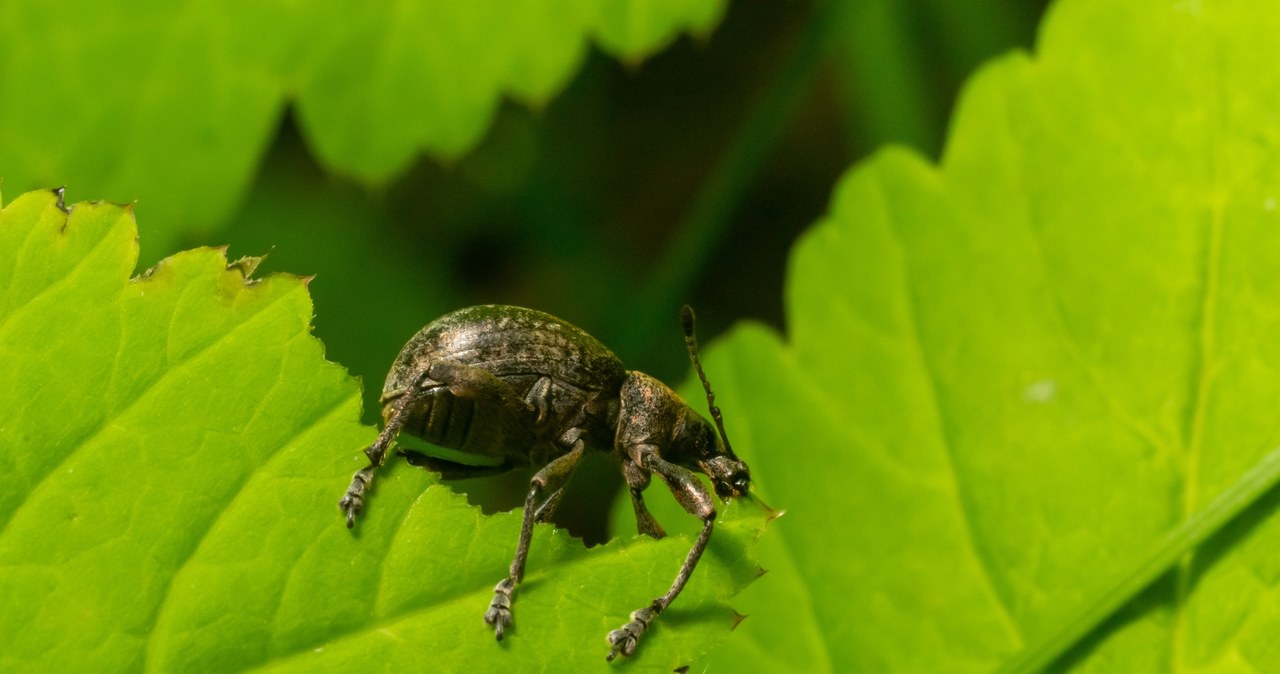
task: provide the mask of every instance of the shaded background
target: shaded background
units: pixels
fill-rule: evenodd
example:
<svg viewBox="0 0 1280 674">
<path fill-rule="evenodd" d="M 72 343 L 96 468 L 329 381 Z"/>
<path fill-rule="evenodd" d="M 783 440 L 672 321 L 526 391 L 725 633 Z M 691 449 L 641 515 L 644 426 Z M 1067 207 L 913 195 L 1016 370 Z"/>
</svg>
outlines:
<svg viewBox="0 0 1280 674">
<path fill-rule="evenodd" d="M 697 307 L 704 344 L 735 321 L 753 318 L 783 329 L 782 289 L 787 254 L 797 234 L 822 215 L 834 181 L 855 161 L 885 143 L 906 143 L 936 158 L 958 85 L 983 60 L 1013 47 L 1029 47 L 1045 3 L 1039 0 L 870 0 L 795 2 L 730 2 L 719 25 L 706 36 L 683 36 L 642 62 L 621 63 L 594 48 L 564 89 L 540 109 L 505 101 L 480 144 L 450 162 L 423 155 L 411 168 L 384 185 L 368 185 L 320 167 L 291 108 L 286 108 L 240 204 L 224 223 L 187 229 L 173 250 L 148 244 L 148 201 L 138 202 L 143 266 L 185 247 L 227 244 L 230 256 L 270 254 L 258 273 L 282 272 L 314 276 L 315 330 L 330 357 L 364 381 L 367 421 L 378 421 L 376 400 L 386 368 L 409 336 L 436 316 L 460 306 L 489 302 L 527 305 L 559 315 L 598 336 L 631 367 L 675 383 L 689 370 L 676 319 L 681 302 Z M 608 504 L 622 482 L 610 462 L 598 456 L 580 469 L 557 518 L 591 543 L 604 539 Z M 458 487 L 488 510 L 512 508 L 522 502 L 528 472 L 463 483 Z M 0 150 L 0 175 L 9 198 L 48 179 L 15 174 Z M 135 197 L 115 194 L 112 182 L 68 185 L 69 200 Z"/>
</svg>

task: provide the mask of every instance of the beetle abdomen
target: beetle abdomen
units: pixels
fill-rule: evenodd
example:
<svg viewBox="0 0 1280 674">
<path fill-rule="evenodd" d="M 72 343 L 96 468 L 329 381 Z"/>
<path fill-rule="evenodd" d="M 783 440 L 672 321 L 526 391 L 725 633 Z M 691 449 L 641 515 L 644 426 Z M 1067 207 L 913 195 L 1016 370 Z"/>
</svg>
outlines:
<svg viewBox="0 0 1280 674">
<path fill-rule="evenodd" d="M 536 444 L 531 424 L 513 423 L 513 419 L 498 408 L 473 399 L 457 396 L 446 386 L 440 386 L 422 398 L 411 408 L 402 431 L 435 445 L 472 454 L 508 458 L 519 464 L 526 463 L 529 449 Z M 525 451 L 512 451 L 515 447 Z"/>
<path fill-rule="evenodd" d="M 444 447 L 461 450 L 465 447 L 475 420 L 476 407 L 474 401 L 455 397 L 448 389 L 443 387 L 436 392 L 426 397 L 420 404 L 416 405 L 407 419 L 403 430 L 430 443 Z"/>
</svg>

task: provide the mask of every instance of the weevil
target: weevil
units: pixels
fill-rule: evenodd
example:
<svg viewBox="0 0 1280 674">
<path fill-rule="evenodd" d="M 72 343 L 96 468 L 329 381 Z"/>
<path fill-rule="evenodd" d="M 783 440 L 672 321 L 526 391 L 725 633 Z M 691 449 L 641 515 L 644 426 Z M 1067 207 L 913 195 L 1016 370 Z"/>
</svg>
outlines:
<svg viewBox="0 0 1280 674">
<path fill-rule="evenodd" d="M 407 460 L 449 479 L 494 474 L 522 466 L 541 466 L 530 481 L 515 556 L 483 616 L 499 641 L 512 626 L 516 585 L 522 580 L 534 524 L 550 519 L 578 462 L 587 451 L 613 452 L 621 466 L 640 532 L 657 539 L 666 534 L 647 508 L 642 495 L 654 474 L 664 480 L 682 507 L 702 522 L 701 530 L 668 591 L 630 614 L 630 621 L 606 635 L 611 647 L 606 659 L 633 654 L 642 635 L 684 588 L 708 544 L 716 516 L 714 501 L 694 470 L 707 475 L 721 500 L 747 495 L 752 479 L 747 465 L 736 457 L 724 432 L 722 417 L 699 361 L 692 309 L 685 305 L 681 320 L 688 353 L 704 387 L 714 426 L 659 380 L 641 372 L 627 370 L 609 349 L 581 329 L 549 314 L 519 307 L 488 305 L 459 309 L 427 325 L 406 344 L 391 367 L 380 400 L 385 425 L 366 453 L 371 464 L 357 471 L 339 505 L 350 528 L 363 508 L 373 477 L 399 433 L 407 433 L 439 446 L 485 457 L 491 465 L 472 466 L 401 449 Z"/>
</svg>

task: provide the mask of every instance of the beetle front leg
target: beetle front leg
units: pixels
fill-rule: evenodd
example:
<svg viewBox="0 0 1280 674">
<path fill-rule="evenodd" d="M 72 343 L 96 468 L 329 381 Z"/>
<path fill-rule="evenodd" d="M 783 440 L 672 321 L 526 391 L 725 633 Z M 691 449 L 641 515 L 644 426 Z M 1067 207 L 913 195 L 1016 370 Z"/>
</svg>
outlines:
<svg viewBox="0 0 1280 674">
<path fill-rule="evenodd" d="M 494 590 L 494 596 L 484 617 L 485 622 L 494 628 L 496 639 L 501 640 L 506 629 L 513 624 L 511 607 L 516 586 L 523 578 L 534 522 L 546 520 L 558 502 L 563 488 L 585 450 L 581 429 L 572 429 L 562 438 L 572 444 L 572 449 L 567 453 L 558 457 L 539 470 L 532 478 L 523 513 L 521 530 L 514 559 L 511 563 L 508 576 L 498 583 Z M 539 505 L 540 498 L 545 493 L 550 495 Z"/>
<path fill-rule="evenodd" d="M 630 621 L 607 636 L 612 647 L 607 659 L 612 660 L 619 654 L 628 656 L 633 654 L 639 639 L 659 613 L 666 609 L 684 588 L 706 547 L 713 528 L 716 511 L 710 494 L 691 471 L 657 457 L 656 449 L 641 453 L 645 467 L 661 476 L 667 483 L 678 501 L 686 511 L 702 520 L 703 524 L 700 534 L 688 554 L 673 583 L 665 594 L 654 599 L 649 605 L 632 612 Z"/>
<path fill-rule="evenodd" d="M 348 528 L 353 528 L 356 517 L 363 511 L 365 493 L 372 484 L 374 471 L 383 464 L 387 452 L 402 426 L 408 413 L 424 393 L 425 389 L 416 387 L 401 397 L 392 416 L 386 423 L 373 444 L 364 451 L 371 463 L 355 473 L 351 483 L 339 504 L 340 508 L 345 514 Z"/>
<path fill-rule="evenodd" d="M 647 488 L 650 482 L 650 473 L 639 466 L 628 458 L 624 458 L 622 464 L 624 477 L 628 486 L 637 523 L 638 533 L 657 539 L 665 538 L 666 534 L 664 530 L 648 510 L 643 499 L 643 490 Z"/>
</svg>

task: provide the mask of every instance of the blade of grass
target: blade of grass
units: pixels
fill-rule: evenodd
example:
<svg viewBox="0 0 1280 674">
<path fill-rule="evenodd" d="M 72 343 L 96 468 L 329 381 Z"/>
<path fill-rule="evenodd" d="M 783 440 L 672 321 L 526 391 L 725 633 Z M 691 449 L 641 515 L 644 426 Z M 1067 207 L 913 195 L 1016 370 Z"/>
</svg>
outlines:
<svg viewBox="0 0 1280 674">
<path fill-rule="evenodd" d="M 1103 621 L 1168 571 L 1171 566 L 1280 483 L 1280 448 L 1275 448 L 1206 507 L 1185 520 L 1162 540 L 1147 557 L 1117 577 L 1114 583 L 1093 602 L 1084 606 L 1056 632 L 1024 649 L 997 670 L 998 674 L 1029 674 L 1042 671 L 1062 656 Z"/>
</svg>

